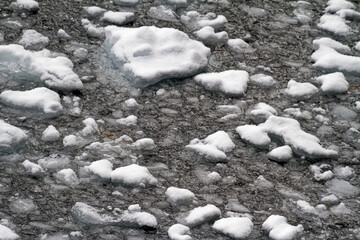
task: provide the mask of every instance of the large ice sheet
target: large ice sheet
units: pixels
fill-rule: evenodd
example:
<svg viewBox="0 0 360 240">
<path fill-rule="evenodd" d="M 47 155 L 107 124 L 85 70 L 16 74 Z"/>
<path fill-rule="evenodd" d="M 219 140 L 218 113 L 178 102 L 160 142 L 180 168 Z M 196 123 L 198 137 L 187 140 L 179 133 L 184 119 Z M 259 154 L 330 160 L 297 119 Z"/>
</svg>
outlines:
<svg viewBox="0 0 360 240">
<path fill-rule="evenodd" d="M 112 58 L 115 65 L 123 72 L 130 82 L 139 87 L 145 87 L 156 83 L 162 80 L 170 78 L 182 78 L 191 76 L 203 70 L 207 65 L 210 49 L 206 47 L 201 43 L 191 39 L 184 33 L 178 30 L 170 28 L 159 28 L 152 26 L 146 26 L 138 28 L 126 28 L 111 26 L 105 27 L 106 35 L 105 48 Z"/>
</svg>

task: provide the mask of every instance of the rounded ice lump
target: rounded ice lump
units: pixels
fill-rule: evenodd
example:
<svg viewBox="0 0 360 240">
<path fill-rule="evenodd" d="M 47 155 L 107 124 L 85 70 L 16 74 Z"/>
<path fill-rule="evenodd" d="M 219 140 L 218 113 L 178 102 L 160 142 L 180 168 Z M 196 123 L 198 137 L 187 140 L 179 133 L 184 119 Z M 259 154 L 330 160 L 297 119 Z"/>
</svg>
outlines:
<svg viewBox="0 0 360 240">
<path fill-rule="evenodd" d="M 203 70 L 207 66 L 210 49 L 206 47 L 201 43 L 191 39 L 184 33 L 178 30 L 170 28 L 158 28 L 154 26 L 146 26 L 138 28 L 128 28 L 109 26 L 105 28 L 106 33 L 105 48 L 115 64 L 131 83 L 139 87 L 145 87 L 156 83 L 162 80 L 172 78 L 183 78 L 191 76 Z"/>
</svg>

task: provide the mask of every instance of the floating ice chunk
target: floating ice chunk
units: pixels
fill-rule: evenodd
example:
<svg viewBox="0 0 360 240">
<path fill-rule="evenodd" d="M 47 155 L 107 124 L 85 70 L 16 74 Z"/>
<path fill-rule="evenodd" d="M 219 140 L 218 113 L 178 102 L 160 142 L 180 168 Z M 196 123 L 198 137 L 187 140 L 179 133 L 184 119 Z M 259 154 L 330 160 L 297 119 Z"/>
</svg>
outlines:
<svg viewBox="0 0 360 240">
<path fill-rule="evenodd" d="M 121 28 L 113 26 L 109 26 L 105 28 L 106 34 L 105 48 L 113 60 L 115 65 L 124 71 L 130 81 L 136 86 L 145 87 L 156 83 L 162 80 L 170 78 L 182 78 L 191 76 L 203 70 L 207 64 L 207 59 L 210 54 L 210 49 L 206 47 L 201 43 L 191 39 L 184 33 L 178 30 L 170 28 L 159 28 L 152 26 L 146 26 L 138 28 Z"/>
<path fill-rule="evenodd" d="M 107 220 L 106 216 L 102 215 L 100 215 L 97 209 L 82 202 L 76 202 L 74 206 L 72 207 L 71 212 L 74 217 L 79 221 L 83 223 L 90 224 L 104 224 Z"/>
<path fill-rule="evenodd" d="M 334 172 L 336 176 L 343 179 L 347 179 L 352 177 L 355 173 L 354 169 L 348 166 L 343 167 L 339 166 L 335 168 L 334 167 Z"/>
<path fill-rule="evenodd" d="M 133 108 L 139 106 L 139 105 L 135 99 L 133 98 L 131 98 L 129 99 L 124 102 L 126 107 L 131 108 Z"/>
<path fill-rule="evenodd" d="M 127 210 L 123 212 L 123 213 L 120 217 L 120 218 L 114 221 L 119 222 L 123 225 L 131 227 L 138 226 L 143 227 L 147 227 L 156 228 L 157 224 L 157 220 L 156 217 L 149 213 L 145 212 L 133 211 L 129 211 Z"/>
<path fill-rule="evenodd" d="M 265 178 L 265 177 L 261 175 L 255 180 L 254 184 L 255 182 L 255 185 L 261 188 L 273 188 L 274 186 L 274 184 Z"/>
<path fill-rule="evenodd" d="M 185 222 L 187 226 L 193 227 L 204 223 L 210 221 L 217 219 L 220 217 L 221 213 L 220 209 L 215 206 L 211 204 L 208 204 L 208 205 L 201 207 L 194 208 L 194 209 L 190 211 L 189 215 L 185 218 Z"/>
<path fill-rule="evenodd" d="M 14 231 L 7 227 L 1 224 L 0 225 L 0 239 L 3 240 L 15 240 L 20 238 L 19 235 L 17 235 Z"/>
<path fill-rule="evenodd" d="M 207 174 L 207 178 L 210 183 L 215 183 L 221 180 L 221 177 L 219 173 L 217 172 L 209 172 L 211 173 Z"/>
<path fill-rule="evenodd" d="M 173 224 L 168 230 L 168 235 L 171 240 L 190 240 L 192 239 L 190 235 L 191 234 L 190 229 L 190 228 L 184 225 L 180 224 Z"/>
<path fill-rule="evenodd" d="M 78 142 L 78 138 L 74 135 L 68 135 L 64 137 L 63 142 L 64 147 L 72 147 L 77 146 Z"/>
<path fill-rule="evenodd" d="M 190 190 L 182 188 L 170 187 L 166 190 L 165 194 L 168 201 L 173 205 L 177 206 L 181 206 L 185 205 L 186 206 L 191 204 L 195 198 L 195 194 L 190 191 Z"/>
<path fill-rule="evenodd" d="M 253 225 L 252 221 L 249 218 L 245 217 L 230 217 L 226 218 L 223 218 L 218 220 L 213 224 L 212 228 L 224 234 L 236 239 L 243 239 L 248 237 L 252 231 Z"/>
<path fill-rule="evenodd" d="M 284 110 L 284 114 L 285 116 L 289 116 L 293 117 L 297 119 L 304 119 L 308 120 L 312 119 L 312 117 L 311 112 L 307 111 L 301 111 L 300 108 L 287 108 L 285 109 Z"/>
<path fill-rule="evenodd" d="M 10 6 L 14 11 L 24 11 L 37 12 L 39 9 L 39 5 L 37 1 L 31 0 L 17 0 L 16 2 L 12 2 Z"/>
<path fill-rule="evenodd" d="M 270 144 L 271 140 L 267 134 L 271 134 L 282 139 L 284 143 L 290 146 L 295 153 L 306 156 L 310 158 L 318 158 L 333 157 L 337 156 L 337 152 L 333 150 L 329 150 L 325 149 L 319 144 L 320 140 L 316 137 L 312 135 L 307 133 L 302 130 L 298 121 L 294 119 L 274 116 L 270 116 L 265 123 L 263 123 L 257 126 L 255 125 L 246 125 L 237 127 L 236 130 L 239 134 L 241 138 L 253 144 L 258 145 L 261 147 L 266 147 Z"/>
<path fill-rule="evenodd" d="M 39 165 L 29 161 L 30 160 L 25 160 L 22 164 L 28 173 L 30 173 L 30 174 L 35 176 L 40 174 L 43 173 L 44 173 L 44 169 Z"/>
<path fill-rule="evenodd" d="M 111 178 L 111 174 L 113 170 L 113 165 L 110 161 L 106 159 L 102 159 L 102 160 L 95 161 L 90 164 L 89 166 L 85 166 L 85 169 L 87 169 L 91 171 L 93 173 L 97 175 L 102 178 L 106 179 L 110 179 Z"/>
<path fill-rule="evenodd" d="M 63 109 L 61 104 L 59 95 L 55 92 L 44 87 L 39 87 L 41 88 L 36 88 L 31 90 L 25 91 L 10 91 L 12 90 L 3 91 L 0 95 L 0 101 L 4 104 L 13 107 L 23 109 L 33 110 L 38 111 L 40 110 L 45 116 L 50 117 L 54 117 L 60 115 Z"/>
<path fill-rule="evenodd" d="M 5 152 L 14 150 L 17 146 L 21 145 L 27 138 L 25 131 L 21 130 L 21 129 L 4 122 L 3 120 L 0 120 L 0 152 L 6 153 Z"/>
<path fill-rule="evenodd" d="M 70 187 L 74 187 L 80 183 L 80 182 L 75 172 L 70 168 L 66 169 L 65 169 L 58 171 L 55 175 L 55 177 L 57 181 L 66 185 Z"/>
<path fill-rule="evenodd" d="M 278 147 L 274 149 L 270 152 L 268 153 L 268 157 L 269 159 L 274 161 L 283 163 L 286 162 L 290 161 L 292 157 L 292 152 L 291 148 L 287 145 L 279 147 Z"/>
<path fill-rule="evenodd" d="M 84 122 L 85 126 L 82 130 L 81 132 L 83 136 L 87 136 L 98 132 L 99 131 L 98 126 L 96 122 L 93 118 L 88 118 L 84 120 L 83 119 L 83 124 Z"/>
<path fill-rule="evenodd" d="M 254 108 L 254 109 L 249 112 L 250 118 L 257 124 L 265 122 L 271 115 L 276 115 L 278 114 L 276 110 L 268 104 L 261 102 L 257 104 L 256 104 Z"/>
<path fill-rule="evenodd" d="M 200 41 L 207 45 L 214 45 L 224 43 L 226 42 L 228 38 L 228 34 L 224 31 L 216 33 L 215 32 L 214 28 L 213 28 L 210 26 L 206 26 L 195 32 L 194 33 Z"/>
<path fill-rule="evenodd" d="M 325 196 L 322 198 L 321 198 L 320 202 L 327 205 L 335 205 L 339 203 L 339 201 L 338 196 L 337 198 L 334 194 L 330 194 L 332 195 Z"/>
<path fill-rule="evenodd" d="M 83 85 L 78 76 L 72 71 L 73 65 L 69 59 L 65 57 L 54 57 L 50 51 L 46 50 L 38 52 L 32 52 L 25 50 L 21 45 L 0 45 L 0 74 L 7 78 L 24 81 L 30 81 L 43 83 L 49 87 L 57 89 L 69 90 L 82 89 Z"/>
<path fill-rule="evenodd" d="M 235 145 L 232 141 L 230 137 L 226 132 L 222 131 L 218 131 L 210 135 L 203 140 L 195 139 L 194 139 L 185 147 L 192 150 L 203 156 L 208 160 L 217 162 L 219 161 L 223 161 L 227 158 L 225 153 L 228 152 L 232 151 L 235 147 Z"/>
<path fill-rule="evenodd" d="M 51 142 L 56 141 L 60 138 L 60 134 L 58 130 L 52 125 L 49 125 L 44 131 L 42 134 L 42 140 L 46 142 Z"/>
<path fill-rule="evenodd" d="M 124 25 L 129 23 L 135 21 L 136 17 L 135 17 L 134 13 L 130 12 L 120 12 L 109 11 L 105 12 L 101 20 L 107 23 L 118 25 Z"/>
<path fill-rule="evenodd" d="M 332 179 L 334 175 L 332 171 L 330 170 L 326 170 L 326 165 L 324 171 L 324 167 L 322 164 L 320 167 L 315 165 L 310 165 L 309 168 L 310 172 L 313 174 L 316 181 L 326 181 Z"/>
<path fill-rule="evenodd" d="M 356 49 L 354 50 L 360 51 L 360 41 L 358 42 L 357 42 L 354 48 Z"/>
<path fill-rule="evenodd" d="M 119 125 L 128 126 L 135 126 L 137 123 L 137 117 L 133 115 L 130 115 L 130 116 L 116 120 L 116 121 Z"/>
<path fill-rule="evenodd" d="M 195 11 L 190 11 L 180 17 L 181 22 L 186 25 L 189 29 L 196 30 L 200 29 L 206 26 L 210 26 L 214 28 L 215 30 L 219 30 L 223 29 L 226 23 L 228 22 L 225 16 L 221 15 L 218 15 L 218 16 L 214 13 L 208 13 L 205 15 L 201 15 L 199 12 Z"/>
<path fill-rule="evenodd" d="M 154 148 L 155 148 L 156 145 L 155 144 L 154 140 L 150 138 L 143 138 L 141 139 L 140 139 L 131 144 L 131 146 L 137 149 L 146 150 L 150 150 Z"/>
<path fill-rule="evenodd" d="M 53 154 L 49 156 L 38 160 L 38 164 L 42 167 L 46 169 L 59 169 L 63 168 L 70 162 L 69 157 L 62 155 Z"/>
<path fill-rule="evenodd" d="M 341 17 L 342 18 L 350 20 L 359 20 L 360 18 L 360 12 L 358 12 L 352 9 L 342 9 L 338 11 L 337 10 L 336 15 L 337 15 Z"/>
<path fill-rule="evenodd" d="M 150 185 L 154 185 L 157 183 L 157 179 L 151 175 L 151 174 L 146 167 L 140 166 L 136 164 L 132 164 L 124 167 L 120 167 L 114 170 L 111 174 L 111 180 L 114 182 L 118 182 L 129 186 L 138 187 L 144 187 Z"/>
<path fill-rule="evenodd" d="M 337 195 L 344 196 L 355 196 L 359 194 L 360 192 L 360 188 L 351 184 L 347 181 L 335 178 L 331 180 L 326 182 L 325 185 L 327 187 L 331 190 L 330 191 Z"/>
<path fill-rule="evenodd" d="M 355 8 L 355 5 L 352 3 L 348 1 L 344 0 L 329 0 L 327 3 L 328 6 L 326 7 L 325 12 L 334 13 L 342 9 L 351 9 Z"/>
<path fill-rule="evenodd" d="M 247 84 L 249 80 L 249 75 L 246 71 L 238 70 L 227 70 L 227 71 L 215 73 L 208 73 L 200 74 L 194 77 L 195 81 L 203 85 L 208 89 L 214 91 L 220 91 L 226 94 L 237 96 L 244 95 L 247 89 Z"/>
<path fill-rule="evenodd" d="M 134 7 L 137 3 L 138 5 L 139 0 L 113 0 L 114 5 L 122 6 L 127 7 Z"/>
<path fill-rule="evenodd" d="M 32 199 L 16 198 L 11 200 L 10 207 L 11 211 L 16 213 L 19 214 L 27 214 L 35 210 L 37 207 Z"/>
<path fill-rule="evenodd" d="M 328 47 L 333 49 L 341 53 L 348 53 L 351 51 L 350 47 L 341 43 L 337 41 L 327 37 L 323 37 L 323 38 L 313 40 L 313 46 L 315 50 L 317 50 L 321 47 Z"/>
<path fill-rule="evenodd" d="M 38 32 L 35 30 L 31 29 L 29 30 L 24 30 L 23 33 L 22 37 L 19 42 L 20 45 L 24 46 L 25 49 L 34 50 L 41 50 L 46 47 L 49 43 L 49 39 Z"/>
<path fill-rule="evenodd" d="M 335 34 L 342 35 L 346 35 L 350 34 L 351 28 L 347 25 L 345 20 L 339 16 L 335 15 L 331 15 L 325 14 L 320 19 L 320 23 L 319 21 L 318 27 L 324 30 L 331 32 Z"/>
<path fill-rule="evenodd" d="M 347 92 L 349 87 L 349 83 L 347 82 L 343 73 L 341 72 L 336 72 L 334 73 L 328 74 L 317 77 L 316 80 L 321 86 L 320 88 L 323 92 L 332 94 L 345 93 Z"/>
<path fill-rule="evenodd" d="M 181 7 L 186 7 L 187 3 L 187 0 L 166 0 L 167 3 L 171 5 L 175 5 L 175 6 L 180 8 Z"/>
<path fill-rule="evenodd" d="M 301 83 L 297 82 L 294 80 L 290 80 L 287 85 L 287 89 L 285 89 L 285 93 L 291 97 L 292 97 L 299 100 L 307 99 L 311 98 L 314 94 L 318 92 L 318 91 L 317 87 L 310 83 Z"/>
<path fill-rule="evenodd" d="M 247 43 L 243 40 L 238 38 L 239 39 L 229 39 L 227 42 L 227 44 L 230 49 L 231 50 L 238 53 L 253 53 L 255 50 Z"/>
<path fill-rule="evenodd" d="M 104 36 L 104 28 L 100 27 L 98 27 L 94 25 L 87 19 L 82 19 L 81 22 L 83 27 L 86 32 L 86 34 L 90 37 L 96 38 L 100 38 L 100 37 Z"/>
<path fill-rule="evenodd" d="M 306 213 L 315 214 L 315 215 L 317 214 L 317 210 L 307 202 L 303 200 L 298 200 L 296 203 L 297 205 L 301 210 L 302 211 Z"/>
<path fill-rule="evenodd" d="M 87 17 L 92 18 L 98 18 L 106 12 L 106 10 L 97 6 L 92 6 L 88 7 L 84 7 L 84 10 L 87 16 Z"/>
<path fill-rule="evenodd" d="M 304 229 L 302 225 L 300 224 L 296 226 L 295 226 L 288 224 L 286 218 L 282 216 L 278 215 L 272 215 L 267 218 L 267 220 L 262 224 L 262 228 L 269 232 L 269 236 L 271 239 L 278 240 L 289 240 L 294 239 L 300 235 L 301 235 Z"/>
<path fill-rule="evenodd" d="M 250 76 L 250 78 L 251 82 L 262 87 L 269 88 L 275 85 L 276 84 L 276 80 L 274 80 L 271 76 L 263 74 L 257 74 Z"/>
<path fill-rule="evenodd" d="M 65 30 L 61 29 L 59 29 L 57 33 L 57 38 L 58 36 L 59 40 L 63 41 L 67 41 L 71 40 L 71 36 L 67 33 L 66 34 Z"/>
<path fill-rule="evenodd" d="M 151 7 L 147 13 L 152 18 L 164 21 L 174 22 L 178 20 L 177 19 L 173 11 L 169 8 L 163 5 L 160 5 L 156 7 Z"/>
<path fill-rule="evenodd" d="M 346 207 L 344 203 L 340 203 L 339 205 L 331 207 L 330 210 L 332 213 L 336 215 L 340 215 L 351 214 L 351 210 Z"/>
</svg>

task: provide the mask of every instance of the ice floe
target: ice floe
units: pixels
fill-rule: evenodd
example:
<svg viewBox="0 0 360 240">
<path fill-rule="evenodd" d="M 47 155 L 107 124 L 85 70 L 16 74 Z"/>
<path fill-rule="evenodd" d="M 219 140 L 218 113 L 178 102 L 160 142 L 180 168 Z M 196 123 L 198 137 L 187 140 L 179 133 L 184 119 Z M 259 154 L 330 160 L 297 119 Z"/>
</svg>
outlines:
<svg viewBox="0 0 360 240">
<path fill-rule="evenodd" d="M 118 25 L 124 25 L 131 22 L 135 21 L 136 17 L 135 17 L 134 13 L 130 12 L 120 12 L 109 11 L 105 12 L 101 20 L 107 23 Z"/>
<path fill-rule="evenodd" d="M 226 42 L 228 38 L 228 34 L 224 31 L 216 33 L 213 27 L 209 26 L 206 26 L 195 32 L 194 33 L 198 39 L 204 43 L 206 45 L 214 45 L 224 43 Z"/>
<path fill-rule="evenodd" d="M 204 223 L 213 220 L 217 219 L 220 217 L 221 213 L 220 209 L 215 206 L 211 204 L 202 207 L 198 207 L 191 210 L 187 217 L 184 219 L 187 226 L 193 227 Z"/>
<path fill-rule="evenodd" d="M 42 136 L 42 140 L 46 142 L 51 142 L 59 140 L 61 135 L 57 129 L 52 125 L 50 125 L 43 131 Z"/>
<path fill-rule="evenodd" d="M 285 89 L 285 93 L 291 97 L 292 97 L 298 100 L 302 100 L 311 98 L 312 96 L 318 92 L 318 88 L 312 84 L 307 82 L 303 83 L 296 82 L 295 80 L 290 80 L 287 85 L 287 89 Z"/>
<path fill-rule="evenodd" d="M 35 163 L 28 161 L 30 160 L 25 160 L 22 164 L 26 171 L 30 174 L 36 176 L 41 174 L 45 172 L 43 168 L 39 165 Z"/>
<path fill-rule="evenodd" d="M 169 187 L 166 191 L 165 194 L 167 199 L 172 205 L 177 206 L 186 206 L 191 205 L 195 198 L 195 194 L 190 191 L 190 190 L 182 188 L 173 187 Z"/>
<path fill-rule="evenodd" d="M 3 240 L 15 240 L 20 238 L 21 237 L 14 232 L 14 231 L 7 227 L 1 224 L 0 225 L 0 239 Z"/>
<path fill-rule="evenodd" d="M 2 153 L 11 152 L 12 152 L 17 149 L 18 146 L 25 142 L 25 141 L 28 137 L 25 131 L 21 129 L 11 125 L 7 123 L 2 120 L 0 120 L 0 149 Z"/>
<path fill-rule="evenodd" d="M 168 230 L 168 235 L 171 240 L 190 240 L 193 238 L 189 235 L 191 234 L 190 229 L 190 228 L 184 225 L 180 224 L 173 224 Z"/>
<path fill-rule="evenodd" d="M 39 9 L 39 4 L 37 1 L 33 0 L 16 0 L 16 1 L 11 3 L 10 8 L 11 8 L 15 11 L 20 12 L 24 11 L 37 12 Z"/>
<path fill-rule="evenodd" d="M 278 147 L 274 149 L 270 152 L 268 154 L 268 158 L 271 160 L 282 163 L 290 161 L 293 155 L 292 153 L 292 149 L 287 145 L 279 147 Z"/>
<path fill-rule="evenodd" d="M 35 30 L 31 29 L 29 30 L 24 30 L 23 33 L 22 37 L 19 42 L 20 45 L 24 46 L 25 49 L 32 50 L 41 50 L 46 47 L 49 43 L 49 38 L 44 36 L 40 33 Z"/>
<path fill-rule="evenodd" d="M 325 8 L 325 12 L 335 13 L 340 10 L 343 9 L 351 9 L 355 8 L 355 5 L 351 2 L 344 0 L 329 0 L 327 3 L 327 7 Z"/>
<path fill-rule="evenodd" d="M 63 169 L 59 171 L 55 174 L 55 177 L 57 181 L 70 187 L 74 187 L 80 183 L 80 182 L 75 172 L 70 168 L 66 169 Z"/>
<path fill-rule="evenodd" d="M 152 18 L 164 21 L 175 22 L 177 21 L 177 19 L 174 13 L 171 8 L 167 7 L 163 5 L 160 5 L 156 7 L 150 7 L 149 11 L 146 13 Z"/>
<path fill-rule="evenodd" d="M 230 217 L 226 218 L 223 218 L 216 221 L 215 222 L 212 227 L 214 229 L 217 231 L 229 236 L 235 239 L 245 239 L 250 235 L 252 231 L 253 225 L 252 221 L 249 218 L 245 217 Z"/>
<path fill-rule="evenodd" d="M 132 164 L 127 166 L 116 168 L 111 174 L 111 181 L 123 184 L 127 186 L 134 187 L 145 187 L 151 185 L 156 185 L 157 181 L 157 180 L 149 171 L 146 167 L 140 166 L 136 164 Z"/>
<path fill-rule="evenodd" d="M 84 10 L 88 18 L 98 18 L 102 16 L 106 11 L 105 9 L 97 6 L 91 6 L 89 7 L 84 7 Z"/>
<path fill-rule="evenodd" d="M 349 83 L 347 82 L 345 77 L 343 73 L 339 72 L 335 72 L 335 73 L 328 74 L 320 76 L 315 79 L 319 84 L 321 84 L 320 88 L 323 92 L 331 94 L 338 94 L 345 93 L 347 92 L 349 87 Z"/>
<path fill-rule="evenodd" d="M 113 170 L 113 166 L 112 162 L 106 159 L 101 159 L 103 160 L 98 160 L 93 162 L 88 166 L 83 167 L 101 178 L 105 179 L 109 179 L 111 178 L 111 174 Z"/>
<path fill-rule="evenodd" d="M 205 15 L 203 15 L 196 11 L 190 11 L 180 17 L 181 22 L 185 24 L 189 29 L 194 30 L 198 30 L 206 26 L 210 26 L 214 28 L 215 30 L 219 30 L 223 29 L 226 23 L 228 22 L 225 16 L 221 15 L 218 15 L 218 16 L 214 13 L 208 13 Z"/>
<path fill-rule="evenodd" d="M 233 51 L 237 53 L 253 53 L 255 50 L 247 43 L 243 40 L 239 38 L 237 39 L 229 39 L 227 42 L 227 44 L 231 51 Z"/>
<path fill-rule="evenodd" d="M 272 87 L 277 83 L 272 76 L 266 75 L 261 73 L 259 74 L 251 75 L 250 77 L 251 83 L 253 83 L 261 87 L 268 88 Z"/>
<path fill-rule="evenodd" d="M 269 237 L 274 240 L 290 240 L 295 239 L 300 235 L 301 235 L 304 229 L 302 225 L 300 224 L 296 226 L 291 225 L 287 223 L 287 219 L 285 217 L 278 215 L 272 215 L 267 218 L 267 219 L 262 225 L 263 230 L 269 231 Z"/>
</svg>

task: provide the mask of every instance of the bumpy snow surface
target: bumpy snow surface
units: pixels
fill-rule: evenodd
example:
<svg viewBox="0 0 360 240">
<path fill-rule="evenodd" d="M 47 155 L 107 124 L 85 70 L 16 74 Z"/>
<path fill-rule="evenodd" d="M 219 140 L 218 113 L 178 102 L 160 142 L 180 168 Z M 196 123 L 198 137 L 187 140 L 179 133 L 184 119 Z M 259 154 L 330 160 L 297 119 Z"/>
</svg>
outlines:
<svg viewBox="0 0 360 240">
<path fill-rule="evenodd" d="M 154 84 L 164 79 L 173 78 L 181 78 L 193 75 L 204 69 L 207 64 L 207 59 L 211 51 L 201 43 L 191 39 L 184 33 L 178 30 L 169 28 L 145 27 L 135 28 L 121 28 L 110 26 L 105 28 L 106 34 L 106 38 L 105 47 L 116 66 L 123 70 L 133 84 L 142 87 Z"/>
</svg>

